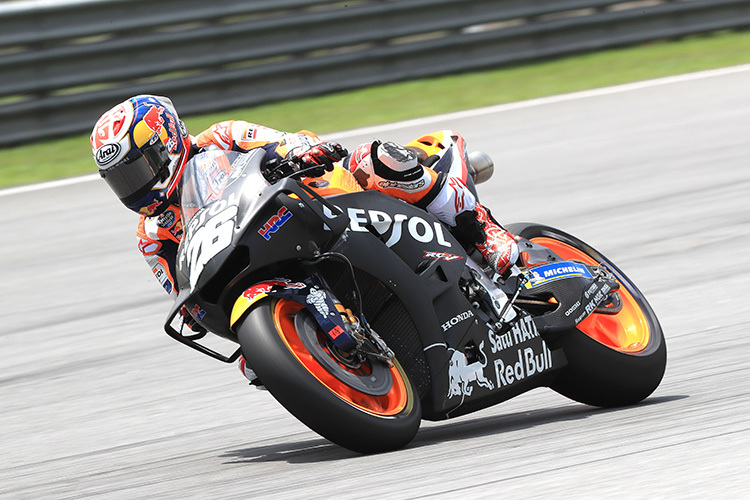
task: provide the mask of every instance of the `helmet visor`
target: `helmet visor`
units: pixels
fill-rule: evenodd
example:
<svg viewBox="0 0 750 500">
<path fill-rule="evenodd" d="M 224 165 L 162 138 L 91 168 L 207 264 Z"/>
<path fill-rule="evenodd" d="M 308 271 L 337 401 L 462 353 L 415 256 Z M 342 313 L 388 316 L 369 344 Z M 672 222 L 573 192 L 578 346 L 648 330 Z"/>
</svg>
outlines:
<svg viewBox="0 0 750 500">
<path fill-rule="evenodd" d="M 100 170 L 101 176 L 124 204 L 128 205 L 142 198 L 157 182 L 165 180 L 169 175 L 168 165 L 171 160 L 161 140 L 157 140 L 153 145 L 148 145 L 140 149 L 142 155 L 138 155 L 135 159 L 122 161 L 105 170 Z"/>
</svg>

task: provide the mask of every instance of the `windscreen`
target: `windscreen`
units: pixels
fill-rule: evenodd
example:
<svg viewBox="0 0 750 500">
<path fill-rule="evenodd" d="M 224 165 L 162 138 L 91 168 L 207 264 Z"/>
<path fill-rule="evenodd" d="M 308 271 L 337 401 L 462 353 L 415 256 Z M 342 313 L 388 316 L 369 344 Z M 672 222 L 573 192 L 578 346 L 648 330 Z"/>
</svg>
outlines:
<svg viewBox="0 0 750 500">
<path fill-rule="evenodd" d="M 224 190 L 240 177 L 249 162 L 241 160 L 250 155 L 232 151 L 212 150 L 197 155 L 189 161 L 185 168 L 182 180 L 181 207 L 183 221 L 184 225 L 202 208 L 220 199 Z"/>
</svg>

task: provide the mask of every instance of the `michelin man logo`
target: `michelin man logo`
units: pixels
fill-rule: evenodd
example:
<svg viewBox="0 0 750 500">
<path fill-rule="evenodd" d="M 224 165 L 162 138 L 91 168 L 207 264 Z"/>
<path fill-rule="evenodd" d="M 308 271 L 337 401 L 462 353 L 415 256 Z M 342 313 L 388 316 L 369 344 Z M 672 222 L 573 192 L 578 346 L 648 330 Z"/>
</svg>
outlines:
<svg viewBox="0 0 750 500">
<path fill-rule="evenodd" d="M 325 301 L 326 294 L 321 290 L 317 288 L 312 288 L 306 300 L 307 303 L 315 306 L 316 310 L 323 316 L 328 316 L 330 311 L 328 306 Z"/>
<path fill-rule="evenodd" d="M 532 287 L 545 280 L 535 271 L 531 271 L 528 276 L 528 284 L 531 286 L 527 286 L 527 288 Z"/>
</svg>

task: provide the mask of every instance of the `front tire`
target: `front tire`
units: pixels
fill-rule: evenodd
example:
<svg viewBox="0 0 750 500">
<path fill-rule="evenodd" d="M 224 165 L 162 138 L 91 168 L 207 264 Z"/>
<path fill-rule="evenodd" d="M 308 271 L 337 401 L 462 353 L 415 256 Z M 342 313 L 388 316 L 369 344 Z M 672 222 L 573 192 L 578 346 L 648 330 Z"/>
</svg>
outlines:
<svg viewBox="0 0 750 500">
<path fill-rule="evenodd" d="M 351 363 L 333 350 L 310 313 L 302 305 L 283 299 L 268 299 L 259 302 L 239 325 L 237 331 L 243 354 L 252 368 L 269 391 L 282 405 L 309 428 L 338 445 L 360 453 L 372 453 L 396 450 L 408 444 L 417 433 L 421 418 L 421 406 L 412 385 L 398 362 L 391 366 L 375 358 L 369 358 L 364 362 Z"/>
<path fill-rule="evenodd" d="M 551 227 L 535 224 L 517 224 L 507 226 L 510 232 L 549 249 L 565 260 L 577 260 L 591 265 L 604 264 L 615 276 L 619 283 L 623 306 L 617 314 L 593 313 L 577 325 L 576 329 L 551 338 L 548 345 L 553 348 L 562 348 L 569 363 L 550 386 L 555 391 L 574 400 L 594 406 L 613 407 L 634 404 L 648 397 L 661 382 L 666 366 L 666 345 L 663 333 L 655 313 L 642 294 L 628 277 L 600 252 L 573 236 Z M 523 253 L 523 241 L 519 249 Z"/>
</svg>

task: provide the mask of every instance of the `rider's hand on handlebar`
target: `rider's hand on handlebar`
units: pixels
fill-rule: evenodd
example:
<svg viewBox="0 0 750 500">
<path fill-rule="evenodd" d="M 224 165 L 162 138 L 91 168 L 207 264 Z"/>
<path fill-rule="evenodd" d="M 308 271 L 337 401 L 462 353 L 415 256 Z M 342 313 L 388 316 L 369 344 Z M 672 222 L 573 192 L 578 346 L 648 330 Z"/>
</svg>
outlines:
<svg viewBox="0 0 750 500">
<path fill-rule="evenodd" d="M 334 163 L 341 160 L 348 155 L 348 151 L 337 142 L 326 142 L 315 145 L 304 151 L 295 155 L 297 161 L 302 168 L 321 167 L 304 173 L 308 177 L 317 177 L 322 175 L 327 171 L 332 171 Z"/>
</svg>

